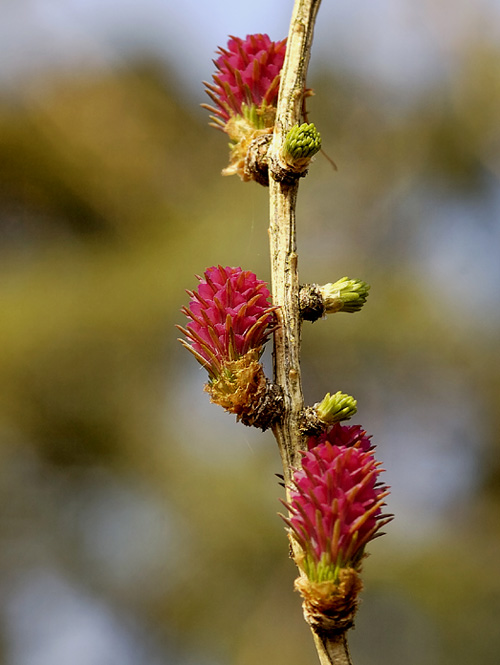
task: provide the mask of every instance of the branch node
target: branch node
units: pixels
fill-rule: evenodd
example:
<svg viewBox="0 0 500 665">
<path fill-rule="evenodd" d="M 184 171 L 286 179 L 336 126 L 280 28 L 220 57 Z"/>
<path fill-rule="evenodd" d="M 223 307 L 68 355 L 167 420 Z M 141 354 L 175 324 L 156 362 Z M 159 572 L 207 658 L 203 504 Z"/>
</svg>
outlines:
<svg viewBox="0 0 500 665">
<path fill-rule="evenodd" d="M 318 436 L 330 426 L 321 420 L 320 420 L 315 406 L 309 406 L 304 408 L 301 414 L 299 427 L 302 434 L 309 436 Z"/>
<path fill-rule="evenodd" d="M 325 313 L 325 309 L 323 297 L 320 288 L 317 284 L 307 284 L 300 287 L 299 296 L 299 308 L 302 319 L 313 322 L 323 317 Z"/>
<path fill-rule="evenodd" d="M 266 385 L 266 390 L 257 403 L 253 407 L 251 413 L 241 415 L 240 420 L 244 425 L 256 427 L 264 431 L 270 428 L 282 419 L 284 408 L 283 390 L 280 386 L 267 380 Z"/>
<path fill-rule="evenodd" d="M 295 169 L 280 159 L 271 158 L 268 159 L 270 174 L 275 181 L 287 186 L 293 186 L 301 178 L 305 177 L 309 171 L 306 167 L 299 170 Z"/>
<path fill-rule="evenodd" d="M 254 180 L 258 183 L 264 186 L 269 186 L 269 172 L 267 154 L 272 138 L 272 134 L 264 134 L 252 140 L 246 154 L 243 168 L 244 180 Z"/>
<path fill-rule="evenodd" d="M 362 582 L 359 574 L 354 568 L 346 568 L 341 570 L 339 583 L 327 581 L 321 582 L 313 582 L 304 577 L 296 578 L 295 587 L 300 593 L 304 599 L 303 606 L 304 617 L 306 621 L 317 635 L 328 638 L 344 633 L 354 625 L 354 618 L 359 601 L 359 595 L 362 589 Z"/>
</svg>

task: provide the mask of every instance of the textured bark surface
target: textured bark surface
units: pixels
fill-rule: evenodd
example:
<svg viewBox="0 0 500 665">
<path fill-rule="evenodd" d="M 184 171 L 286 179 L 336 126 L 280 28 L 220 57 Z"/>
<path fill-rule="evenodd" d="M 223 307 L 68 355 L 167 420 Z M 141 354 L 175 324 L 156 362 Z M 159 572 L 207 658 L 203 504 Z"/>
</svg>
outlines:
<svg viewBox="0 0 500 665">
<path fill-rule="evenodd" d="M 287 167 L 282 162 L 280 155 L 285 136 L 291 127 L 301 122 L 306 76 L 313 35 L 314 22 L 321 0 L 297 0 L 294 7 L 287 44 L 287 50 L 282 71 L 275 128 L 268 156 L 270 197 L 270 244 L 273 302 L 280 307 L 279 313 L 281 326 L 275 335 L 274 360 L 275 383 L 283 388 L 284 400 L 284 418 L 274 431 L 281 453 L 286 483 L 290 480 L 290 467 L 299 464 L 299 451 L 304 447 L 304 438 L 300 431 L 299 424 L 303 403 L 300 368 L 300 353 L 301 319 L 299 309 L 299 283 L 297 266 L 295 209 L 299 180 L 290 183 L 283 179 L 283 170 Z"/>
<path fill-rule="evenodd" d="M 301 318 L 299 306 L 299 285 L 295 214 L 299 180 L 292 177 L 286 178 L 287 166 L 281 158 L 281 149 L 287 133 L 294 125 L 301 123 L 307 71 L 311 49 L 315 19 L 321 0 L 296 0 L 291 21 L 286 54 L 281 76 L 281 82 L 274 133 L 268 153 L 270 200 L 270 221 L 269 230 L 273 303 L 280 308 L 277 313 L 280 325 L 274 335 L 274 381 L 283 391 L 284 408 L 283 417 L 273 428 L 282 459 L 285 484 L 290 484 L 293 468 L 300 465 L 300 451 L 305 447 L 305 437 L 300 428 L 302 411 L 304 407 L 300 367 Z M 313 630 L 315 645 L 322 665 L 351 665 L 345 632 L 330 638 L 321 637 Z"/>
</svg>

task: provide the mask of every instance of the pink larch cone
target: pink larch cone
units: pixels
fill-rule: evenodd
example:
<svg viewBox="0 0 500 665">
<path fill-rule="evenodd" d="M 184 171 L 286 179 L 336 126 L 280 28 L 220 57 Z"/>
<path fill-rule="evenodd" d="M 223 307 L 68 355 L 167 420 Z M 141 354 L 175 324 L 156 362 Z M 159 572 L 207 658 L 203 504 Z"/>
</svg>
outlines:
<svg viewBox="0 0 500 665">
<path fill-rule="evenodd" d="M 212 113 L 211 118 L 213 126 L 227 133 L 231 141 L 230 164 L 223 171 L 224 175 L 238 174 L 243 181 L 254 180 L 264 185 L 268 185 L 267 164 L 265 158 L 275 122 L 277 100 L 280 82 L 280 74 L 284 60 L 286 48 L 286 39 L 274 43 L 266 34 L 253 34 L 243 39 L 236 37 L 231 37 L 226 48 L 220 48 L 217 52 L 219 56 L 214 62 L 217 71 L 213 76 L 213 83 L 205 82 L 206 90 L 214 105 L 202 105 Z"/>
<path fill-rule="evenodd" d="M 347 427 L 336 424 L 314 445 L 309 440 L 309 450 L 303 453 L 302 466 L 293 473 L 293 483 L 289 490 L 289 501 L 284 503 L 290 513 L 288 517 L 282 516 L 287 525 L 294 544 L 294 558 L 303 575 L 295 582 L 304 599 L 304 610 L 308 621 L 324 630 L 345 628 L 351 625 L 357 605 L 357 598 L 362 586 L 359 574 L 367 543 L 381 535 L 380 528 L 392 518 L 382 512 L 389 489 L 379 481 L 380 463 L 375 461 L 371 444 L 365 432 L 358 426 Z"/>
<path fill-rule="evenodd" d="M 252 117 L 256 129 L 261 129 L 266 126 L 272 126 L 274 119 L 269 116 L 266 110 L 275 108 L 279 89 L 280 74 L 284 59 L 286 47 L 286 39 L 274 43 L 266 34 L 247 35 L 246 40 L 236 37 L 231 37 L 225 49 L 221 47 L 218 51 L 219 57 L 214 62 L 218 72 L 213 75 L 213 84 L 205 83 L 207 93 L 214 103 L 214 107 L 206 106 L 214 114 L 212 118 L 216 126 L 224 130 L 226 124 L 233 116 L 245 116 Z"/>
<path fill-rule="evenodd" d="M 191 298 L 189 306 L 181 309 L 190 321 L 186 327 L 177 326 L 187 339 L 181 342 L 208 372 L 209 381 L 205 388 L 213 401 L 237 416 L 243 423 L 266 429 L 280 413 L 281 395 L 266 379 L 260 361 L 264 345 L 275 327 L 275 308 L 269 302 L 270 294 L 265 282 L 258 280 L 254 273 L 237 268 L 217 266 L 207 269 L 196 291 L 187 291 Z"/>
</svg>

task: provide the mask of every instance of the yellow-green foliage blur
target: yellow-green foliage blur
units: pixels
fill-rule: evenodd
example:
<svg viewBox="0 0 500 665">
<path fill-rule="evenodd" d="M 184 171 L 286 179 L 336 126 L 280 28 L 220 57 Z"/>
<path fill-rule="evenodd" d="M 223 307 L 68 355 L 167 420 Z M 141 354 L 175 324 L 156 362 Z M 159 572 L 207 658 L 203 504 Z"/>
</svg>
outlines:
<svg viewBox="0 0 500 665">
<path fill-rule="evenodd" d="M 175 323 L 185 323 L 179 310 L 200 273 L 213 264 L 239 265 L 269 279 L 266 188 L 219 175 L 227 160 L 227 137 L 207 127 L 208 118 L 157 63 L 146 61 L 105 69 L 48 77 L 17 96 L 0 97 L 0 616 L 0 664 L 11 665 L 79 663 L 242 665 L 306 665 L 316 658 L 293 586 L 294 571 L 278 510 L 280 460 L 271 435 L 248 430 L 207 402 L 204 373 L 176 341 Z M 500 50 L 472 43 L 461 56 L 458 74 L 397 108 L 371 83 L 325 66 L 309 84 L 316 90 L 308 110 L 338 171 L 320 153 L 300 188 L 298 212 L 299 271 L 303 282 L 327 283 L 348 275 L 371 283 L 370 297 L 359 315 L 339 314 L 305 327 L 303 337 L 304 390 L 309 404 L 338 389 L 356 396 L 360 410 L 354 420 L 372 433 L 392 491 L 388 509 L 396 514 L 384 537 L 372 543 L 365 565 L 363 601 L 351 643 L 355 665 L 496 665 L 500 648 L 500 465 L 499 461 L 500 205 Z M 75 661 L 72 649 L 88 650 L 88 658 Z"/>
</svg>

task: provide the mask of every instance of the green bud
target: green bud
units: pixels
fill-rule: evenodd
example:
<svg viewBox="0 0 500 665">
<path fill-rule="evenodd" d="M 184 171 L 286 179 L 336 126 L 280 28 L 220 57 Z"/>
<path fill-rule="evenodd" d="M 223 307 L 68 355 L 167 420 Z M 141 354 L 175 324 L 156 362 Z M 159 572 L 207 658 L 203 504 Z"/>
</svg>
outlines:
<svg viewBox="0 0 500 665">
<path fill-rule="evenodd" d="M 351 396 L 338 391 L 334 396 L 327 393 L 321 403 L 315 405 L 317 415 L 320 420 L 325 423 L 330 424 L 344 420 L 350 419 L 357 411 L 357 401 Z"/>
<path fill-rule="evenodd" d="M 282 155 L 286 163 L 293 168 L 302 168 L 306 167 L 311 159 L 321 148 L 321 136 L 313 123 L 310 124 L 304 123 L 301 125 L 296 125 L 288 132 L 283 146 Z"/>
<path fill-rule="evenodd" d="M 368 284 L 360 280 L 351 279 L 344 277 L 334 283 L 330 283 L 319 287 L 323 299 L 324 309 L 325 313 L 334 313 L 339 311 L 343 311 L 352 313 L 360 310 L 366 301 L 370 287 Z"/>
</svg>

